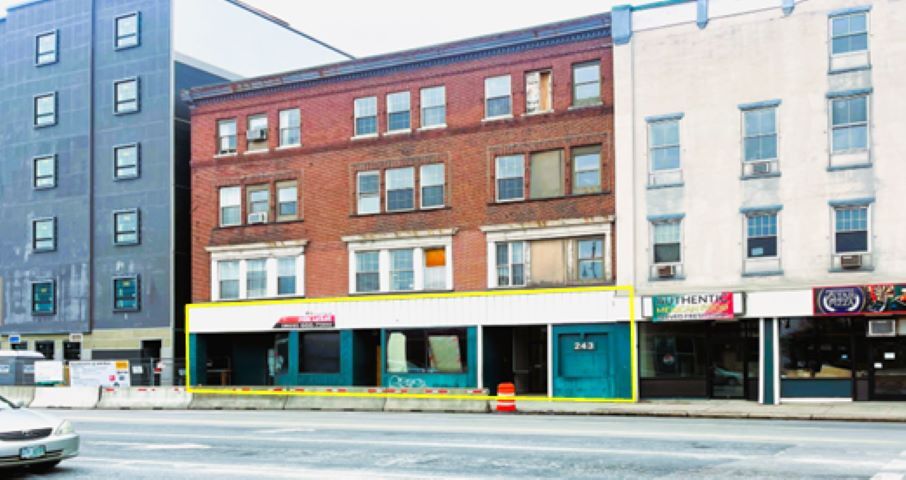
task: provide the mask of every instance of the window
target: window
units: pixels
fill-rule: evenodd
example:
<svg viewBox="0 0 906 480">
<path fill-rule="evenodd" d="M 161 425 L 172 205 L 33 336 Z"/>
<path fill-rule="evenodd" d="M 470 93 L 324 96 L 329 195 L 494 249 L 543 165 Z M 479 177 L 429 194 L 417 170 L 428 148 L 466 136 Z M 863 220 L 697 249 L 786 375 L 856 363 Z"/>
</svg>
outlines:
<svg viewBox="0 0 906 480">
<path fill-rule="evenodd" d="M 401 131 L 408 131 L 410 128 L 410 96 L 409 92 L 399 92 L 387 95 L 388 124 L 387 128 L 388 132 Z"/>
<path fill-rule="evenodd" d="M 52 251 L 56 249 L 56 218 L 34 219 L 32 225 L 32 236 L 33 240 L 32 245 L 33 251 L 39 252 L 46 251 Z"/>
<path fill-rule="evenodd" d="M 777 257 L 777 213 L 758 213 L 746 216 L 746 246 L 747 258 L 754 258 Z"/>
<path fill-rule="evenodd" d="M 286 182 L 278 182 L 276 186 L 277 192 L 277 219 L 280 221 L 298 219 L 298 198 L 297 183 L 294 181 L 288 181 Z"/>
<path fill-rule="evenodd" d="M 414 168 L 409 167 L 405 168 L 391 169 L 386 170 L 387 208 L 387 212 L 409 210 L 414 209 Z"/>
<path fill-rule="evenodd" d="M 681 259 L 681 221 L 671 221 L 669 222 L 660 222 L 653 224 L 654 234 L 654 264 L 667 264 L 680 263 Z"/>
<path fill-rule="evenodd" d="M 579 64 L 573 66 L 573 106 L 596 104 L 601 103 L 600 68 L 600 63 L 596 61 L 587 63 Z"/>
<path fill-rule="evenodd" d="M 299 340 L 299 368 L 301 373 L 318 373 L 325 374 L 341 372 L 340 348 L 340 332 L 301 332 Z"/>
<path fill-rule="evenodd" d="M 441 246 L 436 248 L 427 248 L 423 250 L 424 262 L 424 290 L 441 290 L 447 288 L 446 275 L 446 250 Z"/>
<path fill-rule="evenodd" d="M 50 360 L 54 359 L 55 342 L 52 340 L 48 341 L 35 341 L 35 350 L 43 355 L 45 359 Z"/>
<path fill-rule="evenodd" d="M 676 379 L 704 381 L 709 370 L 707 331 L 694 323 L 686 322 L 665 322 L 659 323 L 646 322 L 638 324 L 639 339 L 640 377 L 644 379 Z"/>
<path fill-rule="evenodd" d="M 232 226 L 241 224 L 241 188 L 237 186 L 232 187 L 223 187 L 219 189 L 220 212 L 220 226 Z"/>
<path fill-rule="evenodd" d="M 121 49 L 138 46 L 139 44 L 139 13 L 133 13 L 123 16 L 117 17 L 115 21 L 115 43 L 116 49 Z"/>
<path fill-rule="evenodd" d="M 277 260 L 277 295 L 294 295 L 297 293 L 296 286 L 296 257 L 279 257 Z"/>
<path fill-rule="evenodd" d="M 137 112 L 139 109 L 139 88 L 137 79 L 129 79 L 115 82 L 114 87 L 114 112 L 118 114 Z"/>
<path fill-rule="evenodd" d="M 837 153 L 858 150 L 864 150 L 868 148 L 868 96 L 864 96 L 831 99 L 832 121 L 832 152 Z"/>
<path fill-rule="evenodd" d="M 573 180 L 572 193 L 577 194 L 596 193 L 601 191 L 601 149 L 598 145 L 597 146 L 581 147 L 572 149 Z"/>
<path fill-rule="evenodd" d="M 445 126 L 445 86 L 436 86 L 438 87 L 423 88 L 420 93 L 421 97 L 420 105 L 421 109 L 421 127 L 424 128 Z"/>
<path fill-rule="evenodd" d="M 680 157 L 679 124 L 679 120 L 666 120 L 653 122 L 649 124 L 649 143 L 651 172 L 670 170 L 676 170 L 680 168 Z"/>
<path fill-rule="evenodd" d="M 415 289 L 414 288 L 413 249 L 390 250 L 390 276 L 391 284 L 390 289 L 394 291 L 407 291 Z"/>
<path fill-rule="evenodd" d="M 236 153 L 237 149 L 237 128 L 235 119 L 219 120 L 218 123 L 218 154 L 227 154 Z"/>
<path fill-rule="evenodd" d="M 36 35 L 36 41 L 35 62 L 38 66 L 50 64 L 57 62 L 57 50 L 58 46 L 57 35 L 57 31 Z"/>
<path fill-rule="evenodd" d="M 552 72 L 549 70 L 526 72 L 525 81 L 526 109 L 527 114 L 548 112 L 552 110 Z"/>
<path fill-rule="evenodd" d="M 354 104 L 355 130 L 355 136 L 377 135 L 377 97 L 366 97 L 355 99 Z"/>
<path fill-rule="evenodd" d="M 780 318 L 780 356 L 782 363 L 781 378 L 786 379 L 836 378 L 845 379 L 852 379 L 853 361 L 852 348 L 853 342 L 851 320 L 847 318 Z M 860 333 L 864 336 L 864 330 Z"/>
<path fill-rule="evenodd" d="M 355 254 L 356 268 L 356 292 L 375 292 L 380 290 L 379 255 L 379 251 L 367 251 L 365 252 L 358 252 Z"/>
<path fill-rule="evenodd" d="M 868 50 L 867 21 L 867 13 L 861 12 L 853 14 L 838 16 L 831 18 L 831 34 L 832 54 L 835 55 Z"/>
<path fill-rule="evenodd" d="M 604 278 L 604 265 L 603 258 L 604 244 L 602 239 L 583 239 L 577 241 L 578 259 L 578 279 L 581 281 L 589 281 L 600 280 Z"/>
<path fill-rule="evenodd" d="M 467 330 L 463 328 L 457 329 L 412 329 L 391 331 L 387 333 L 387 344 L 386 363 L 388 373 L 460 373 L 466 371 L 467 345 Z"/>
<path fill-rule="evenodd" d="M 518 241 L 516 242 L 500 242 L 496 244 L 497 285 L 502 287 L 507 286 L 520 286 L 525 284 L 525 242 Z"/>
<path fill-rule="evenodd" d="M 37 157 L 34 159 L 33 178 L 33 185 L 35 189 L 41 189 L 52 188 L 56 186 L 56 161 L 55 156 L 51 155 L 49 156 Z"/>
<path fill-rule="evenodd" d="M 81 360 L 81 342 L 75 342 L 63 341 L 63 352 L 64 350 L 63 358 L 68 361 L 77 360 L 75 361 Z"/>
<path fill-rule="evenodd" d="M 52 315 L 56 313 L 55 292 L 55 281 L 39 281 L 31 284 L 31 292 L 32 302 L 31 313 L 37 315 Z"/>
<path fill-rule="evenodd" d="M 114 279 L 114 311 L 122 312 L 123 311 L 138 311 L 140 308 L 139 294 L 140 296 L 138 277 L 122 277 Z"/>
<path fill-rule="evenodd" d="M 445 175 L 444 164 L 430 164 L 420 166 L 421 208 L 429 208 L 442 207 L 444 204 Z"/>
<path fill-rule="evenodd" d="M 34 97 L 34 126 L 39 127 L 49 126 L 56 124 L 56 93 L 50 93 Z"/>
<path fill-rule="evenodd" d="M 545 152 L 533 153 L 530 158 L 530 198 L 536 199 L 541 198 L 548 198 L 562 196 L 564 193 L 563 159 L 561 150 L 554 150 Z"/>
<path fill-rule="evenodd" d="M 266 259 L 256 259 L 252 260 L 246 260 L 246 294 L 247 298 L 258 298 L 267 296 L 267 276 Z"/>
<path fill-rule="evenodd" d="M 512 114 L 511 103 L 511 79 L 509 75 L 504 75 L 485 79 L 485 114 L 486 118 L 491 118 L 508 116 Z"/>
<path fill-rule="evenodd" d="M 255 185 L 247 187 L 247 197 L 248 205 L 249 223 L 266 223 L 268 220 L 269 206 L 269 185 Z"/>
<path fill-rule="evenodd" d="M 289 355 L 289 333 L 284 333 L 282 334 L 277 334 L 275 339 L 274 348 L 274 371 L 279 374 L 283 374 L 288 373 Z"/>
<path fill-rule="evenodd" d="M 777 158 L 776 107 L 749 110 L 743 111 L 744 123 L 744 161 L 772 160 Z"/>
<path fill-rule="evenodd" d="M 114 212 L 114 228 L 115 226 L 114 243 L 117 245 L 131 245 L 138 244 L 140 237 L 139 214 L 137 209 Z"/>
<path fill-rule="evenodd" d="M 496 157 L 496 191 L 497 201 L 523 200 L 524 196 L 524 157 L 520 155 Z"/>
<path fill-rule="evenodd" d="M 368 172 L 361 172 L 357 174 L 357 211 L 358 215 L 380 213 L 380 174 L 376 171 L 370 171 Z"/>
<path fill-rule="evenodd" d="M 248 117 L 246 138 L 247 136 L 247 151 L 259 151 L 268 149 L 268 120 L 266 114 L 253 115 Z"/>
<path fill-rule="evenodd" d="M 855 253 L 864 253 L 869 251 L 868 235 L 869 227 L 868 206 L 853 206 L 851 207 L 840 207 L 835 209 L 835 251 L 838 254 Z"/>
<path fill-rule="evenodd" d="M 239 299 L 239 261 L 217 261 L 218 271 L 219 294 L 218 299 L 222 300 L 235 299 Z"/>
<path fill-rule="evenodd" d="M 122 179 L 137 178 L 139 175 L 139 148 L 137 144 L 114 147 L 114 174 L 116 179 Z"/>
<path fill-rule="evenodd" d="M 300 109 L 288 109 L 279 112 L 279 125 L 280 131 L 279 146 L 295 146 L 301 144 L 300 113 Z"/>
</svg>

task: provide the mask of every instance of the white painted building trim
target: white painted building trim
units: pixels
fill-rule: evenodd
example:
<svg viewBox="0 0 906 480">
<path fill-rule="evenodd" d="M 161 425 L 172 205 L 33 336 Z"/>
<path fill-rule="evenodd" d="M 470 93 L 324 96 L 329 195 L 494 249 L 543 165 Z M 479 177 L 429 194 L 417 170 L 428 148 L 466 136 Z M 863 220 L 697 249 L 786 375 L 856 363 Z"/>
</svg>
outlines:
<svg viewBox="0 0 906 480">
<path fill-rule="evenodd" d="M 425 291 L 424 272 L 424 249 L 440 247 L 444 248 L 445 254 L 445 285 L 442 290 L 454 290 L 453 275 L 454 264 L 452 243 L 456 228 L 422 231 L 397 232 L 389 234 L 347 236 L 342 239 L 348 243 L 348 290 L 350 294 L 358 293 L 356 287 L 356 253 L 366 251 L 379 251 L 379 292 L 361 292 L 365 293 L 385 293 L 392 292 L 390 274 L 390 250 L 401 249 L 413 249 L 413 265 L 414 287 L 413 291 Z"/>
</svg>

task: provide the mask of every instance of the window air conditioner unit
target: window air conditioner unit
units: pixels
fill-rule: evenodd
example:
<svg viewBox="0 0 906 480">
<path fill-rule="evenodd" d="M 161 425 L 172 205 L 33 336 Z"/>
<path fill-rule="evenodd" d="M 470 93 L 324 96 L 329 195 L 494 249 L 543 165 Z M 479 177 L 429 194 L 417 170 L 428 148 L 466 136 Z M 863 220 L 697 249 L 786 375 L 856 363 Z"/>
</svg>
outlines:
<svg viewBox="0 0 906 480">
<path fill-rule="evenodd" d="M 249 213 L 247 219 L 247 224 L 256 224 L 267 223 L 268 219 L 268 214 L 265 212 L 256 212 L 254 213 Z"/>
<path fill-rule="evenodd" d="M 247 136 L 248 140 L 252 141 L 267 140 L 267 129 L 258 129 L 256 130 L 249 130 Z"/>
<path fill-rule="evenodd" d="M 76 343 L 81 343 L 83 340 L 83 335 L 80 333 L 73 333 L 69 334 L 69 342 Z"/>
<path fill-rule="evenodd" d="M 844 269 L 858 269 L 862 267 L 862 255 L 843 255 L 840 257 L 841 267 Z"/>
<path fill-rule="evenodd" d="M 676 276 L 676 265 L 658 265 L 657 268 L 657 274 L 658 278 L 672 278 Z"/>
<path fill-rule="evenodd" d="M 752 175 L 761 175 L 770 174 L 772 169 L 771 168 L 771 164 L 768 162 L 761 162 L 752 164 Z"/>
<path fill-rule="evenodd" d="M 868 337 L 891 337 L 896 336 L 896 321 L 893 319 L 882 319 L 880 320 L 870 320 L 868 323 Z"/>
</svg>

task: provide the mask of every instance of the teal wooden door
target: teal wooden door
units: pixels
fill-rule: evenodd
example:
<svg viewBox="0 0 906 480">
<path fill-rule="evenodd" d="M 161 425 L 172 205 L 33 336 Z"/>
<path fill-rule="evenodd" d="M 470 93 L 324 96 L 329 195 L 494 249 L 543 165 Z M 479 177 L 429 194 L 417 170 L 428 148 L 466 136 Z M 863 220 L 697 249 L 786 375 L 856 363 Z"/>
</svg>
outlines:
<svg viewBox="0 0 906 480">
<path fill-rule="evenodd" d="M 620 324 L 604 324 L 602 325 L 574 325 L 554 327 L 554 396 L 562 397 L 625 398 L 631 396 L 631 374 L 629 348 L 628 326 Z"/>
</svg>

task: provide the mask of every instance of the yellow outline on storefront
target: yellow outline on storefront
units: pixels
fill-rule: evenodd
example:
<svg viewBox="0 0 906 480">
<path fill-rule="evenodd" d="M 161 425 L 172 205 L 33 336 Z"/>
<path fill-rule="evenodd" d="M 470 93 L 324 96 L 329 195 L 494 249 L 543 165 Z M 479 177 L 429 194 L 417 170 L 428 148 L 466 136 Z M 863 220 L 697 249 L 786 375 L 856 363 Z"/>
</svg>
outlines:
<svg viewBox="0 0 906 480">
<path fill-rule="evenodd" d="M 191 384 L 190 313 L 193 309 L 239 306 L 252 306 L 359 302 L 381 300 L 397 300 L 482 297 L 517 295 L 534 295 L 556 293 L 582 293 L 608 291 L 627 292 L 629 304 L 631 372 L 631 398 L 603 398 L 524 396 L 506 397 L 516 401 L 594 403 L 636 403 L 638 399 L 638 364 L 636 342 L 635 292 L 633 286 L 592 286 L 588 287 L 553 288 L 458 292 L 401 294 L 271 300 L 187 304 L 185 308 L 186 384 L 186 392 L 195 394 L 236 395 L 334 397 L 457 400 L 494 401 L 499 398 L 495 395 L 457 395 L 426 393 L 393 393 L 302 391 L 294 391 L 287 387 L 282 390 L 241 390 L 195 387 Z"/>
</svg>

